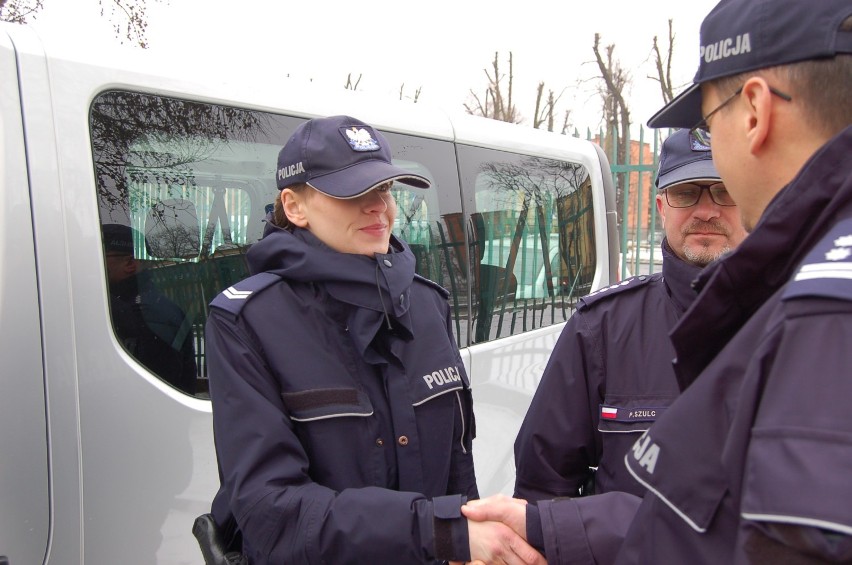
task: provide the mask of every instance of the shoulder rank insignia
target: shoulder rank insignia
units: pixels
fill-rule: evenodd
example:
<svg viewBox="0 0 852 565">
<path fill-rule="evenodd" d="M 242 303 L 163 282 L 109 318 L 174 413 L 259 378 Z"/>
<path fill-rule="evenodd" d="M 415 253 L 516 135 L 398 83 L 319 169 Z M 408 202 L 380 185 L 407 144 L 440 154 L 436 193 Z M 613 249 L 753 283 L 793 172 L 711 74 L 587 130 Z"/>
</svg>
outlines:
<svg viewBox="0 0 852 565">
<path fill-rule="evenodd" d="M 651 275 L 640 275 L 631 277 L 620 282 L 600 289 L 585 296 L 580 298 L 580 308 L 588 307 L 602 299 L 607 297 L 612 296 L 625 290 L 638 288 L 660 277 L 662 274 L 653 274 Z"/>
<path fill-rule="evenodd" d="M 414 279 L 434 288 L 443 296 L 448 299 L 451 293 L 445 288 L 436 282 L 415 273 Z"/>
<path fill-rule="evenodd" d="M 229 287 L 216 296 L 210 304 L 210 306 L 229 312 L 233 314 L 238 314 L 248 300 L 254 295 L 278 281 L 281 280 L 281 276 L 271 273 L 263 272 L 240 281 Z"/>
<path fill-rule="evenodd" d="M 852 300 L 852 219 L 846 219 L 834 226 L 831 230 L 810 252 L 786 287 L 782 299 L 788 299 L 806 296 L 814 296 Z"/>
</svg>

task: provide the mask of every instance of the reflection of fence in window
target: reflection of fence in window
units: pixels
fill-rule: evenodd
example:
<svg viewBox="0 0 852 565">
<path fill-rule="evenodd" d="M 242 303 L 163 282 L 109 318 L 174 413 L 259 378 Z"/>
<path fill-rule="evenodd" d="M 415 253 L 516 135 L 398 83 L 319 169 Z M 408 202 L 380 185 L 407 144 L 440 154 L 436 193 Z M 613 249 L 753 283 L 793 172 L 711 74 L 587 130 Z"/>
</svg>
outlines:
<svg viewBox="0 0 852 565">
<path fill-rule="evenodd" d="M 223 289 L 248 275 L 244 255 L 251 204 L 250 194 L 240 187 L 202 186 L 188 182 L 181 185 L 169 185 L 150 183 L 129 183 L 131 221 L 138 234 L 144 234 L 145 240 L 135 242 L 135 256 L 145 261 L 147 274 L 159 290 L 178 306 L 191 321 L 198 379 L 206 379 L 204 331 L 208 305 L 214 296 Z"/>
<path fill-rule="evenodd" d="M 211 253 L 221 246 L 227 244 L 243 245 L 248 243 L 248 226 L 252 203 L 249 194 L 241 188 L 227 187 L 197 186 L 193 184 L 175 185 L 165 185 L 146 183 L 130 184 L 131 225 L 142 233 L 146 233 L 146 222 L 151 211 L 157 204 L 170 200 L 178 200 L 194 208 L 198 224 L 194 226 L 177 224 L 148 237 L 157 237 L 160 249 L 173 249 L 174 253 L 167 255 L 152 255 L 142 242 L 137 243 L 137 257 L 143 259 L 185 258 L 195 260 L 201 251 L 195 243 L 194 253 L 186 252 L 191 248 L 192 234 L 200 234 L 205 254 Z M 223 222 L 216 215 L 217 210 L 225 210 L 226 229 L 222 230 Z M 166 210 L 162 212 L 177 214 L 180 210 Z M 207 234 L 210 224 L 214 228 L 211 233 Z"/>
<path fill-rule="evenodd" d="M 472 217 L 474 240 L 478 257 L 476 293 L 478 301 L 475 342 L 483 341 L 561 322 L 567 320 L 578 297 L 588 292 L 595 267 L 594 238 L 590 180 L 583 166 L 542 158 L 526 157 L 518 163 L 486 163 L 477 179 L 477 213 Z"/>
</svg>

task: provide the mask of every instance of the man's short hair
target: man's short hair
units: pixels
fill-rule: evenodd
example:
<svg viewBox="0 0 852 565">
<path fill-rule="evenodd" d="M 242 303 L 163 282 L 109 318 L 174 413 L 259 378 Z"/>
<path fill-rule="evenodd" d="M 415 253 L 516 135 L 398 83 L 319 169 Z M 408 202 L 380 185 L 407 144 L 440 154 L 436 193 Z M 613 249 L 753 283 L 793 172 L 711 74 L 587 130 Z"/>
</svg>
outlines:
<svg viewBox="0 0 852 565">
<path fill-rule="evenodd" d="M 839 55 L 833 58 L 809 60 L 740 74 L 715 80 L 709 82 L 726 95 L 731 94 L 751 77 L 760 76 L 769 79 L 781 80 L 786 84 L 782 90 L 799 103 L 813 128 L 820 130 L 828 137 L 832 137 L 852 123 L 852 97 L 849 92 L 852 81 L 852 55 Z M 848 20 L 852 25 L 852 17 Z"/>
</svg>

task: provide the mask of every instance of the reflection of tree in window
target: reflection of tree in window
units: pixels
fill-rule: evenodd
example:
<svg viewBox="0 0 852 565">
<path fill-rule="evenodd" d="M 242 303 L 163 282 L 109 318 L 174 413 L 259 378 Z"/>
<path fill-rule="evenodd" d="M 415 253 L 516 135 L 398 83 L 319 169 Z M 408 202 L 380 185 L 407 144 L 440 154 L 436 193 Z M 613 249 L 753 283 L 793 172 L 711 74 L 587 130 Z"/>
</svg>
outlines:
<svg viewBox="0 0 852 565">
<path fill-rule="evenodd" d="M 593 225 L 590 178 L 583 165 L 539 157 L 523 157 L 514 162 L 488 162 L 481 165 L 478 182 L 489 190 L 483 196 L 487 203 L 477 199 L 478 211 L 471 219 L 480 265 L 477 271 L 481 278 L 479 289 L 483 302 L 493 302 L 480 310 L 480 315 L 488 316 L 489 309 L 500 321 L 480 322 L 477 327 L 477 342 L 487 338 L 486 332 L 494 330 L 499 338 L 509 301 L 517 308 L 523 302 L 523 309 L 542 309 L 538 320 L 523 315 L 522 324 L 543 325 L 545 310 L 550 313 L 549 324 L 566 319 L 568 313 L 564 300 L 571 300 L 586 288 L 586 277 L 590 283 L 594 271 Z M 517 310 L 513 310 L 510 332 L 515 333 L 514 326 Z M 550 308 L 544 309 L 544 302 L 549 302 Z"/>
<path fill-rule="evenodd" d="M 515 203 L 519 195 L 527 205 L 532 198 L 537 205 L 544 205 L 547 195 L 561 197 L 566 196 L 579 189 L 589 176 L 582 165 L 550 159 L 530 156 L 522 158 L 519 164 L 500 162 L 486 162 L 482 166 L 480 171 L 487 174 L 489 184 L 496 194 L 516 195 Z M 506 199 L 499 208 L 511 208 L 512 199 Z"/>
<path fill-rule="evenodd" d="M 151 206 L 149 213 L 149 222 L 154 224 L 155 229 L 146 229 L 148 247 L 153 257 L 172 258 L 193 258 L 199 254 L 199 232 L 194 208 L 189 201 L 178 199 L 162 202 L 158 202 Z M 181 218 L 191 215 L 193 221 L 181 221 Z"/>
<path fill-rule="evenodd" d="M 398 212 L 399 234 L 402 239 L 409 243 L 429 243 L 428 236 L 425 242 L 423 240 L 423 231 L 428 229 L 427 207 L 425 204 L 425 197 L 421 194 L 415 194 L 411 191 L 402 189 L 403 190 L 394 190 L 394 196 L 397 202 Z"/>
<path fill-rule="evenodd" d="M 255 181 L 259 159 L 254 147 L 277 146 L 281 132 L 273 126 L 276 118 L 270 114 L 129 92 L 107 92 L 96 98 L 91 109 L 91 130 L 101 222 L 131 226 L 143 235 L 132 243 L 134 259 L 140 262 L 149 291 L 165 297 L 181 311 L 187 321 L 189 350 L 195 354 L 198 386 L 181 386 L 182 391 L 205 393 L 204 330 L 207 304 L 217 292 L 248 274 L 242 249 L 232 256 L 211 254 L 213 231 L 220 226 L 225 243 L 231 243 L 228 217 L 241 215 L 251 208 L 251 202 L 242 187 Z M 112 307 L 113 323 L 117 329 L 133 321 L 127 312 Z M 210 212 L 203 246 L 196 204 L 204 203 L 203 213 Z M 142 362 L 162 378 L 171 382 L 167 369 L 147 362 Z M 222 155 L 236 155 L 234 163 L 222 161 Z M 249 154 L 249 161 L 239 159 Z"/>
<path fill-rule="evenodd" d="M 105 210 L 122 210 L 128 214 L 131 200 L 128 193 L 133 183 L 149 182 L 168 186 L 194 184 L 192 164 L 198 163 L 210 155 L 217 144 L 231 140 L 252 141 L 269 129 L 269 117 L 262 113 L 221 106 L 127 92 L 107 92 L 98 97 L 91 108 L 91 130 L 99 197 Z M 168 145 L 169 151 L 159 151 L 154 148 Z M 175 140 L 184 140 L 176 145 Z"/>
<path fill-rule="evenodd" d="M 537 157 L 524 157 L 519 164 L 500 162 L 490 162 L 483 164 L 481 170 L 485 175 L 492 191 L 491 195 L 497 210 L 516 211 L 512 216 L 504 219 L 504 225 L 500 226 L 496 225 L 486 226 L 492 236 L 509 236 L 513 237 L 512 250 L 516 251 L 529 222 L 538 230 L 543 251 L 547 252 L 549 239 L 548 235 L 553 232 L 552 211 L 553 203 L 574 194 L 588 177 L 585 168 L 577 164 Z M 535 214 L 530 217 L 531 210 Z"/>
</svg>

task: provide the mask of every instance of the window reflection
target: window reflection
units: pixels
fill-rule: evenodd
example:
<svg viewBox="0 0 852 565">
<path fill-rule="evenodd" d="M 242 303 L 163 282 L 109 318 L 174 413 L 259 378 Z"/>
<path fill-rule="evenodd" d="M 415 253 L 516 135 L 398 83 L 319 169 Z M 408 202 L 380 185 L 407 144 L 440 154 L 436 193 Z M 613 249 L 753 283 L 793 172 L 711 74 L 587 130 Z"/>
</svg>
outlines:
<svg viewBox="0 0 852 565">
<path fill-rule="evenodd" d="M 146 246 L 145 237 L 129 226 L 121 224 L 104 224 L 102 228 L 105 261 L 111 312 L 117 337 L 126 350 L 150 370 L 174 386 L 190 394 L 195 394 L 197 379 L 192 318 L 173 301 L 160 292 L 152 274 L 157 270 L 148 270 L 138 256 L 138 251 Z"/>
<path fill-rule="evenodd" d="M 151 372 L 188 394 L 207 395 L 204 337 L 208 303 L 218 292 L 248 275 L 244 251 L 261 236 L 264 207 L 277 194 L 273 172 L 278 151 L 298 121 L 263 113 L 129 92 L 105 92 L 94 101 L 90 115 L 101 224 L 120 227 L 132 234 L 133 254 L 127 261 L 136 265 L 135 283 L 125 283 L 118 293 L 110 275 L 111 315 L 116 336 L 124 348 Z M 108 274 L 115 271 L 112 265 L 116 260 L 104 231 L 104 255 Z"/>
<path fill-rule="evenodd" d="M 473 342 L 481 342 L 565 321 L 570 315 L 579 297 L 589 292 L 594 272 L 595 262 L 591 183 L 587 171 L 581 165 L 543 158 L 469 148 L 469 152 L 480 164 L 469 172 L 475 195 L 475 210 L 470 217 L 472 259 L 474 278 L 475 318 Z"/>
<path fill-rule="evenodd" d="M 152 372 L 182 391 L 202 396 L 207 393 L 204 332 L 209 302 L 222 290 L 249 275 L 244 254 L 262 235 L 267 209 L 278 195 L 274 170 L 280 148 L 303 119 L 131 92 L 109 91 L 98 96 L 92 106 L 90 120 L 101 223 L 129 229 L 132 255 L 118 258 L 104 234 L 104 258 L 107 274 L 117 269 L 135 270 L 135 288 L 112 291 L 111 313 L 116 336 L 125 349 Z M 399 210 L 393 232 L 409 243 L 417 261 L 417 273 L 448 289 L 454 335 L 460 347 L 515 334 L 567 320 L 579 297 L 589 292 L 595 266 L 591 184 L 587 172 L 581 165 L 387 132 L 396 164 L 429 177 L 433 184 L 430 190 L 409 189 L 400 183 L 393 187 Z"/>
<path fill-rule="evenodd" d="M 188 394 L 207 395 L 204 334 L 209 302 L 221 291 L 249 275 L 245 255 L 250 245 L 261 238 L 267 209 L 279 193 L 274 182 L 278 151 L 303 119 L 131 92 L 111 91 L 98 96 L 92 106 L 90 118 L 101 224 L 120 226 L 131 234 L 132 261 L 139 283 L 118 293 L 110 308 L 116 338 L 133 357 L 159 377 Z M 460 345 L 467 345 L 467 286 L 441 237 L 442 214 L 460 214 L 458 181 L 454 168 L 445 165 L 454 161 L 453 144 L 389 133 L 396 165 L 414 170 L 434 180 L 432 190 L 406 190 L 404 184 L 394 187 L 400 213 L 393 231 L 410 243 L 417 259 L 417 272 L 449 289 L 455 334 Z M 104 234 L 104 261 L 109 274 L 117 261 Z M 444 191 L 450 198 L 442 198 L 438 191 Z"/>
</svg>

